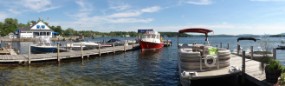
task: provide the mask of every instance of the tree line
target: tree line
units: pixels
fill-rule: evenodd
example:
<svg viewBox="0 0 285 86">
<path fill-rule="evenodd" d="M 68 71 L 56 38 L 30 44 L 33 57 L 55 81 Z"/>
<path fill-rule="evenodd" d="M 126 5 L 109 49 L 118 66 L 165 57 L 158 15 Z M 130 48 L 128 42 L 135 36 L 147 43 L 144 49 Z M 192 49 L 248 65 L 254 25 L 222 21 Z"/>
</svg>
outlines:
<svg viewBox="0 0 285 86">
<path fill-rule="evenodd" d="M 17 31 L 20 28 L 29 28 L 33 25 L 40 21 L 44 22 L 46 25 L 50 27 L 53 31 L 58 33 L 59 35 L 64 36 L 77 36 L 81 35 L 86 37 L 103 36 L 123 37 L 127 36 L 132 37 L 137 37 L 139 34 L 137 32 L 133 31 L 112 31 L 108 33 L 106 32 L 101 32 L 89 30 L 84 30 L 78 31 L 73 28 L 68 28 L 64 30 L 61 26 L 57 26 L 49 25 L 49 23 L 42 20 L 34 21 L 29 21 L 25 24 L 23 23 L 19 23 L 17 19 L 11 18 L 7 18 L 2 22 L 0 22 L 0 34 L 1 36 L 5 36 L 9 34 L 9 33 L 13 33 Z M 160 32 L 161 34 L 161 36 L 174 37 L 178 36 L 176 32 Z M 179 35 L 185 37 L 190 35 L 185 34 Z"/>
</svg>

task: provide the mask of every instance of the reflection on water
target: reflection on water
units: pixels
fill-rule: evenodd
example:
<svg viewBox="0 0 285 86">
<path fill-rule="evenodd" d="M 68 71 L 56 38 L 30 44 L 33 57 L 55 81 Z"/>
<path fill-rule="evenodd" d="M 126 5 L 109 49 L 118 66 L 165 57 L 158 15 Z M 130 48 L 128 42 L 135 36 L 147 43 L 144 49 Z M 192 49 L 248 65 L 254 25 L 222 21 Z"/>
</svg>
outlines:
<svg viewBox="0 0 285 86">
<path fill-rule="evenodd" d="M 160 52 L 161 54 L 162 49 L 156 49 L 154 50 L 142 50 L 139 55 L 140 58 L 153 58 L 160 57 Z"/>
</svg>

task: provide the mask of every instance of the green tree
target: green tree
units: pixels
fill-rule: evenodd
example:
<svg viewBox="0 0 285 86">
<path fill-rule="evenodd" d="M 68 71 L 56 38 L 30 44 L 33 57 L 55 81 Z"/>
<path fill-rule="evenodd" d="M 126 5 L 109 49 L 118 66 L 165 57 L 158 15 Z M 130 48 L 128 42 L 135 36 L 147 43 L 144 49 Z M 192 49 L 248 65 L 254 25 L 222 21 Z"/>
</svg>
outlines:
<svg viewBox="0 0 285 86">
<path fill-rule="evenodd" d="M 0 35 L 3 36 L 4 36 L 4 23 L 0 22 Z"/>
<path fill-rule="evenodd" d="M 1 29 L 1 36 L 5 36 L 12 32 L 16 31 L 17 29 L 18 22 L 17 19 L 10 18 L 6 18 L 4 22 L 3 27 Z"/>
<path fill-rule="evenodd" d="M 63 34 L 66 36 L 73 36 L 78 35 L 77 32 L 78 31 L 73 30 L 75 29 L 69 28 L 65 30 Z"/>
</svg>

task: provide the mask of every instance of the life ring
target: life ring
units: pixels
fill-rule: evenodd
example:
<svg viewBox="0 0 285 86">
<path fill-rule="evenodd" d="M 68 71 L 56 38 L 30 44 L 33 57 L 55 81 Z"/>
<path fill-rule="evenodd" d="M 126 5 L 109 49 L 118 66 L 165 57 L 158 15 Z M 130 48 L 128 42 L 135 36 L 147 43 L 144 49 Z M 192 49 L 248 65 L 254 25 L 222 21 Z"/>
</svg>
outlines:
<svg viewBox="0 0 285 86">
<path fill-rule="evenodd" d="M 216 57 L 214 56 L 206 56 L 204 63 L 205 63 L 205 66 L 209 67 L 213 67 L 217 65 L 215 65 L 216 63 Z M 208 60 L 209 60 L 212 59 L 212 63 L 210 64 L 209 65 Z"/>
</svg>

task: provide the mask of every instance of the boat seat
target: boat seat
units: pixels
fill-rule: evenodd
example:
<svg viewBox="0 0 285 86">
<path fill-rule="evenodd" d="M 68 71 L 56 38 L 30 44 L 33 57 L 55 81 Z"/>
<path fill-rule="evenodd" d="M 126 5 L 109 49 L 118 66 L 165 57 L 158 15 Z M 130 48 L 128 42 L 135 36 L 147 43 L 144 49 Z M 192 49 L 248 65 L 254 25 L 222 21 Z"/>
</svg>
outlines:
<svg viewBox="0 0 285 86">
<path fill-rule="evenodd" d="M 213 67 L 218 65 L 216 63 L 217 59 L 218 55 L 217 57 L 217 51 L 218 49 L 214 47 L 207 47 L 209 48 L 204 48 L 205 52 L 204 50 L 205 54 L 202 56 L 205 58 L 201 58 L 204 60 L 204 64 L 208 67 Z M 208 60 L 212 60 L 212 64 L 211 62 L 209 65 Z M 206 52 L 207 50 L 207 54 Z"/>
</svg>

